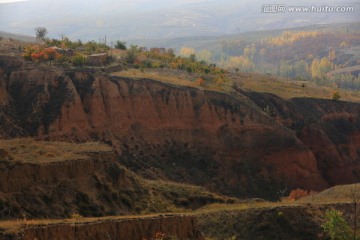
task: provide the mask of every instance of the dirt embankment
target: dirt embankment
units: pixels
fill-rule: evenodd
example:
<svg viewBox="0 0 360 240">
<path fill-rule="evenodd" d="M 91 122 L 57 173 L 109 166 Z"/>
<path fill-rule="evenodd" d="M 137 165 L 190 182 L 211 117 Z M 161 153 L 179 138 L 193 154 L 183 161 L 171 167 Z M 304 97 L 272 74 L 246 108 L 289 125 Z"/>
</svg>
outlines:
<svg viewBox="0 0 360 240">
<path fill-rule="evenodd" d="M 198 230 L 195 217 L 189 216 L 172 215 L 170 216 L 144 217 L 129 219 L 98 220 L 93 222 L 83 223 L 80 221 L 73 220 L 73 223 L 59 224 L 30 225 L 20 228 L 17 233 L 0 234 L 0 239 L 7 240 L 31 240 L 35 239 L 42 240 L 61 240 L 65 239 L 69 240 L 82 239 L 102 240 L 106 239 L 127 240 L 132 240 L 153 239 L 157 233 L 164 234 L 168 237 L 173 237 L 180 240 L 204 240 L 204 238 Z"/>
<path fill-rule="evenodd" d="M 136 198 L 141 197 L 146 194 L 132 194 L 136 187 L 141 189 L 140 185 L 135 179 L 128 175 L 126 169 L 117 163 L 115 152 L 100 152 L 98 153 L 91 153 L 87 158 L 81 159 L 74 159 L 55 162 L 43 163 L 27 163 L 15 162 L 11 160 L 6 161 L 2 160 L 0 164 L 0 215 L 2 219 L 22 218 L 23 215 L 29 218 L 64 218 L 69 217 L 73 214 L 79 214 L 83 216 L 98 216 L 124 214 L 133 212 L 135 207 L 134 203 Z M 40 156 L 39 157 L 46 158 L 46 156 Z"/>
<path fill-rule="evenodd" d="M 99 143 L 90 143 L 78 144 L 62 142 L 37 141 L 26 139 L 0 140 L 0 219 L 20 219 L 69 218 L 75 216 L 93 217 L 153 213 L 179 211 L 183 209 L 195 209 L 210 203 L 222 203 L 235 200 L 212 193 L 201 187 L 171 182 L 145 180 L 127 169 L 118 162 L 115 152 L 109 146 Z"/>
</svg>

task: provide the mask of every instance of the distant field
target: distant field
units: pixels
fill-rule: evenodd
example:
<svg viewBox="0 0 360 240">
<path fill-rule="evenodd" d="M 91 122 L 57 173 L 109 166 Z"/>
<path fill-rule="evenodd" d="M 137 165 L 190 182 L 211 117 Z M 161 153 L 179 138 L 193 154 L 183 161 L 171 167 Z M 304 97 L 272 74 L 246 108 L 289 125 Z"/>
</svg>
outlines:
<svg viewBox="0 0 360 240">
<path fill-rule="evenodd" d="M 360 92 L 350 90 L 338 89 L 335 87 L 324 86 L 320 86 L 312 82 L 306 81 L 300 81 L 290 80 L 285 78 L 256 74 L 244 74 L 232 75 L 233 81 L 242 89 L 250 91 L 259 92 L 265 92 L 274 94 L 284 99 L 299 98 L 305 97 L 306 98 L 310 98 L 331 99 L 333 91 L 338 91 L 341 96 L 340 100 L 354 102 L 360 102 Z"/>
<path fill-rule="evenodd" d="M 107 152 L 112 150 L 109 146 L 100 143 L 94 142 L 85 143 L 81 144 L 75 144 L 63 142 L 53 142 L 37 141 L 27 138 L 7 140 L 0 139 L 0 158 L 1 160 L 5 159 L 6 161 L 26 163 L 43 163 L 65 161 L 65 160 L 82 159 L 87 158 L 86 152 L 92 152 L 96 151 L 101 152 Z"/>
</svg>

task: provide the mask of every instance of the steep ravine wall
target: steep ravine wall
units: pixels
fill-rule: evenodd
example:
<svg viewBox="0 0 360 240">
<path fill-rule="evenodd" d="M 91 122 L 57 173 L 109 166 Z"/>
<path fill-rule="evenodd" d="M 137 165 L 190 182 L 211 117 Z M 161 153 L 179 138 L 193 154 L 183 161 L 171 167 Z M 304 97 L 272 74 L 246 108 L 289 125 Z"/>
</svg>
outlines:
<svg viewBox="0 0 360 240">
<path fill-rule="evenodd" d="M 68 218 L 74 214 L 79 214 L 86 217 L 93 216 L 119 215 L 135 213 L 137 208 L 143 209 L 142 204 L 147 204 L 146 200 L 148 193 L 141 184 L 133 175 L 117 162 L 115 153 L 111 151 L 107 152 L 102 151 L 97 153 L 90 153 L 85 158 L 43 163 L 25 163 L 10 161 L 0 161 L 0 218 L 5 219 L 18 219 L 24 216 L 28 218 Z M 41 158 L 46 158 L 46 156 L 38 156 Z"/>
<path fill-rule="evenodd" d="M 54 185 L 66 180 L 82 182 L 87 180 L 93 176 L 97 172 L 103 171 L 106 172 L 106 168 L 116 163 L 116 158 L 114 152 L 102 152 L 95 154 L 90 154 L 89 158 L 81 159 L 77 159 L 39 164 L 29 163 L 17 163 L 13 164 L 4 162 L 0 163 L 0 192 L 6 194 L 20 192 L 28 189 L 33 186 Z M 125 185 L 124 175 L 118 178 L 120 184 Z"/>
<path fill-rule="evenodd" d="M 321 175 L 330 185 L 347 184 L 359 181 L 360 173 L 360 104 L 347 102 L 319 99 L 314 99 L 298 98 L 285 101 L 275 95 L 269 94 L 264 94 L 252 93 L 247 95 L 261 107 L 269 106 L 274 115 L 274 118 L 296 133 L 298 139 L 307 146 L 315 156 L 317 165 Z"/>
<path fill-rule="evenodd" d="M 92 240 L 102 240 L 106 239 L 111 240 L 132 240 L 153 239 L 156 233 L 162 233 L 170 237 L 175 237 L 180 240 L 204 240 L 204 238 L 197 228 L 196 220 L 195 217 L 189 216 L 171 215 L 173 216 L 147 217 L 130 219 L 97 221 L 89 223 L 82 223 L 74 221 L 74 223 L 60 224 L 52 224 L 40 226 L 31 226 L 23 228 L 19 233 L 15 234 L 0 235 L 0 240 L 50 240 L 77 240 L 81 239 Z"/>
<path fill-rule="evenodd" d="M 241 93 L 231 95 L 185 87 L 174 86 L 147 79 L 133 79 L 110 77 L 90 69 L 61 71 L 57 69 L 29 69 L 7 64 L 3 62 L 3 73 L 0 77 L 0 86 L 5 94 L 6 101 L 1 109 L 9 109 L 0 120 L 3 126 L 8 126 L 10 122 L 18 127 L 18 131 L 9 132 L 0 128 L 4 138 L 27 134 L 41 139 L 74 141 L 100 140 L 113 145 L 118 153 L 118 160 L 131 169 L 148 178 L 160 178 L 203 185 L 209 189 L 232 195 L 276 198 L 279 189 L 298 187 L 316 190 L 322 189 L 333 183 L 332 175 L 324 170 L 325 165 L 316 148 L 317 136 L 313 131 L 305 138 L 298 132 L 305 131 L 308 123 L 299 103 L 289 102 L 279 99 L 279 104 L 284 107 L 281 118 L 268 116 L 263 110 L 264 106 L 254 99 Z M 357 139 L 358 104 L 352 104 L 353 108 L 347 108 L 339 102 L 339 109 L 329 108 L 326 115 L 340 111 L 354 115 L 351 125 L 355 127 L 353 142 Z M 353 143 L 353 152 L 346 161 L 341 157 L 329 163 L 331 168 L 336 169 L 338 163 L 351 166 L 357 162 L 358 145 Z M 349 174 L 350 168 L 344 168 L 344 175 Z M 265 107 L 270 104 L 270 100 L 264 99 Z M 297 129 L 291 123 L 301 123 Z M 356 167 L 354 176 L 360 172 Z M 323 114 L 315 117 L 322 120 Z M 341 183 L 340 176 L 336 182 Z M 354 181 L 356 177 L 347 180 Z M 343 147 L 337 144 L 336 148 Z"/>
</svg>

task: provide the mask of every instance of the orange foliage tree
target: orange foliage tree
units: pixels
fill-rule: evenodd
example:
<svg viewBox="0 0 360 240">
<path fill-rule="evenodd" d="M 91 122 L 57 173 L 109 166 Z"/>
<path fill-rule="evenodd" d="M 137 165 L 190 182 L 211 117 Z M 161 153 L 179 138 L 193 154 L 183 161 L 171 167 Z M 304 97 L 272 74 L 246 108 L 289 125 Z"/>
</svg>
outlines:
<svg viewBox="0 0 360 240">
<path fill-rule="evenodd" d="M 46 58 L 45 54 L 42 52 L 38 53 L 32 53 L 31 56 L 31 60 L 38 63 L 45 60 Z"/>
<path fill-rule="evenodd" d="M 54 49 L 51 48 L 47 48 L 42 51 L 42 52 L 45 56 L 45 60 L 46 60 L 50 61 L 50 65 L 51 65 L 51 61 L 54 60 L 59 57 L 60 54 Z"/>
<path fill-rule="evenodd" d="M 37 46 L 26 46 L 25 49 L 23 56 L 26 60 L 33 61 L 38 63 L 44 61 L 50 61 L 50 66 L 52 61 L 61 57 L 62 55 L 58 53 L 55 49 L 49 48 L 43 49 Z"/>
<path fill-rule="evenodd" d="M 295 189 L 290 192 L 289 199 L 292 200 L 297 200 L 303 197 L 309 196 L 310 194 L 310 192 L 309 191 L 298 188 L 296 189 Z"/>
</svg>

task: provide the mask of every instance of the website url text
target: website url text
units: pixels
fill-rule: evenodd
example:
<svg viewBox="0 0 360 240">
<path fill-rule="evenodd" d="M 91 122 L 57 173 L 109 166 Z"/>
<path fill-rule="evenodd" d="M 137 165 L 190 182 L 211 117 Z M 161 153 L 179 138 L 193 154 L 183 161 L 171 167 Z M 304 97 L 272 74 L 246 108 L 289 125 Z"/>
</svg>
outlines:
<svg viewBox="0 0 360 240">
<path fill-rule="evenodd" d="M 313 5 L 309 6 L 288 6 L 284 4 L 265 4 L 267 5 L 262 5 L 262 7 L 261 11 L 264 13 L 280 13 L 291 12 L 298 13 L 302 12 L 317 13 L 345 13 L 352 12 L 356 11 L 354 6 L 326 6 L 328 5 L 317 6 Z"/>
</svg>

